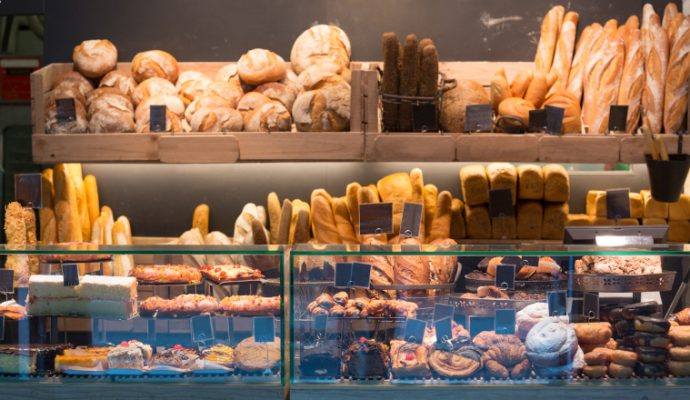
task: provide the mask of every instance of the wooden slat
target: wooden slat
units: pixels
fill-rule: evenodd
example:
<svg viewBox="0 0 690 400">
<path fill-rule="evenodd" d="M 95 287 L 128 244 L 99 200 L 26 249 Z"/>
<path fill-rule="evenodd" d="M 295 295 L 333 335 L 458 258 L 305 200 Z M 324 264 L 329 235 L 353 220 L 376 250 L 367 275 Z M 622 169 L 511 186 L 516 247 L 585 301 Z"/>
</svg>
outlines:
<svg viewBox="0 0 690 400">
<path fill-rule="evenodd" d="M 159 138 L 159 160 L 164 163 L 234 163 L 238 161 L 239 157 L 239 145 L 235 135 L 220 135 L 174 134 L 176 135 L 164 135 Z"/>
<path fill-rule="evenodd" d="M 456 140 L 456 157 L 458 161 L 465 162 L 488 162 L 492 161 L 501 162 L 535 162 L 539 160 L 539 135 L 481 134 L 464 134 L 458 136 Z"/>
<path fill-rule="evenodd" d="M 81 134 L 33 135 L 33 160 L 37 163 L 71 162 L 140 161 L 158 160 L 158 134 L 133 134 Z"/>
<path fill-rule="evenodd" d="M 644 137 L 637 135 L 634 136 L 629 135 L 625 136 L 619 136 L 620 142 L 620 161 L 624 163 L 645 163 L 645 159 L 644 155 L 649 153 Z M 666 144 L 669 155 L 677 152 L 677 148 L 678 140 L 676 135 L 659 135 L 662 136 Z"/>
<path fill-rule="evenodd" d="M 243 132 L 234 134 L 240 143 L 240 161 L 363 161 L 364 142 L 363 133 L 359 132 L 331 132 L 315 133 L 293 132 L 258 133 Z"/>
<path fill-rule="evenodd" d="M 539 140 L 539 161 L 544 162 L 569 163 L 618 163 L 620 151 L 619 140 L 615 136 L 575 135 L 554 136 L 550 135 L 544 135 Z"/>
<path fill-rule="evenodd" d="M 369 134 L 367 138 L 367 147 L 371 146 L 373 150 L 367 151 L 368 161 L 415 161 L 446 162 L 455 160 L 455 144 L 454 137 L 449 134 L 428 133 L 426 134 L 402 134 Z"/>
</svg>

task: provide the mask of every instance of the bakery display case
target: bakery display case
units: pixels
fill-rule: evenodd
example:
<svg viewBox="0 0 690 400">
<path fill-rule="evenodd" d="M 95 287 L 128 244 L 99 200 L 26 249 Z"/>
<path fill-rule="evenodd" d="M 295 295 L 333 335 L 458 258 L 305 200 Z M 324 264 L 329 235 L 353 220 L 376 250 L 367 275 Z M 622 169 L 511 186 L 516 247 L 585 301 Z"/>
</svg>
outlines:
<svg viewBox="0 0 690 400">
<path fill-rule="evenodd" d="M 672 266 L 684 263 L 690 250 L 686 245 L 653 245 L 641 247 L 600 247 L 592 245 L 525 244 L 519 245 L 421 245 L 413 238 L 404 238 L 387 245 L 295 245 L 290 252 L 290 390 L 292 399 L 390 395 L 405 398 L 431 398 L 449 394 L 531 397 L 557 394 L 565 398 L 633 396 L 651 398 L 662 391 L 667 398 L 685 398 L 688 390 L 689 365 L 685 357 L 690 309 L 673 312 L 684 292 L 689 275 Z"/>
<path fill-rule="evenodd" d="M 139 396 L 146 392 L 161 395 L 183 392 L 192 397 L 202 386 L 210 398 L 230 398 L 248 395 L 264 399 L 282 399 L 282 378 L 286 372 L 283 350 L 284 327 L 282 270 L 284 250 L 281 246 L 206 246 L 160 245 L 100 246 L 88 244 L 61 244 L 29 246 L 2 246 L 0 255 L 7 265 L 27 264 L 32 274 L 25 274 L 23 269 L 1 269 L 0 288 L 3 299 L 0 309 L 0 378 L 4 393 L 18 396 L 40 386 L 36 396 L 48 398 L 79 395 L 92 398 L 105 391 L 125 397 L 129 391 Z M 113 265 L 121 263 L 130 266 L 121 274 L 113 273 Z"/>
</svg>

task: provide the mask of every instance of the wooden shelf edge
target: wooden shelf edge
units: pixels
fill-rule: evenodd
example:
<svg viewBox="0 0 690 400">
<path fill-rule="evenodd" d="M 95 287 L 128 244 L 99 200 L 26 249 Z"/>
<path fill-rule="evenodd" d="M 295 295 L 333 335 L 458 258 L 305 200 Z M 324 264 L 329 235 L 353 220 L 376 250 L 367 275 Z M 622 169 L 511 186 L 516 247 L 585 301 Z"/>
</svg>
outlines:
<svg viewBox="0 0 690 400">
<path fill-rule="evenodd" d="M 107 134 L 33 134 L 32 139 L 33 160 L 37 163 L 76 162 L 118 162 L 159 161 L 158 140 L 160 136 L 156 134 L 114 133 Z"/>
<path fill-rule="evenodd" d="M 378 134 L 367 134 L 365 151 L 367 161 L 389 162 L 404 161 L 429 162 L 451 162 L 456 160 L 455 147 L 455 135 L 447 133 L 382 133 Z"/>
</svg>

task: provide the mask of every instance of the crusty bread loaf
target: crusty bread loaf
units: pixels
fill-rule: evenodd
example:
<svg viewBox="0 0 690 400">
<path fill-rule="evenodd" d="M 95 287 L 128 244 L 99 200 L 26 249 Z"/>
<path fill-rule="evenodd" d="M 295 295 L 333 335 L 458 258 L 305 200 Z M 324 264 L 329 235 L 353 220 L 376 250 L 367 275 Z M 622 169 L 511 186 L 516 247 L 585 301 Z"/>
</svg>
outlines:
<svg viewBox="0 0 690 400">
<path fill-rule="evenodd" d="M 330 86 L 317 90 L 313 90 L 301 93 L 295 101 L 292 110 L 292 114 L 298 131 L 315 132 L 345 131 L 349 129 L 350 125 L 350 117 L 351 93 L 349 85 L 345 84 L 343 85 Z"/>
<path fill-rule="evenodd" d="M 509 97 L 499 104 L 499 115 L 502 116 L 518 117 L 522 122 L 519 127 L 526 128 L 529 124 L 529 111 L 534 110 L 535 106 L 530 101 L 516 97 Z M 510 125 L 518 125 L 517 121 L 515 122 L 510 122 Z"/>
<path fill-rule="evenodd" d="M 484 205 L 471 207 L 466 205 L 465 209 L 465 214 L 467 233 L 467 237 L 471 239 L 491 239 L 492 235 L 491 219 L 489 213 L 488 207 Z"/>
<path fill-rule="evenodd" d="M 565 14 L 560 30 L 553 61 L 550 71 L 557 73 L 556 82 L 550 86 L 549 94 L 566 88 L 568 81 L 569 74 L 574 55 L 575 43 L 579 14 L 575 12 L 571 11 Z M 533 102 L 536 107 L 541 106 Z"/>
<path fill-rule="evenodd" d="M 54 171 L 55 201 L 55 212 L 57 221 L 58 237 L 58 242 L 78 242 L 82 241 L 82 231 L 77 196 L 73 181 L 70 176 L 66 164 L 56 164 Z"/>
<path fill-rule="evenodd" d="M 664 91 L 664 105 L 663 118 L 664 132 L 669 133 L 676 133 L 680 131 L 687 113 L 688 103 L 688 80 L 690 77 L 690 61 L 688 56 L 690 52 L 690 20 L 684 18 L 676 33 L 676 39 L 670 51 Z"/>
<path fill-rule="evenodd" d="M 616 29 L 608 34 L 605 26 L 605 43 L 598 51 L 590 53 L 590 60 L 585 71 L 584 82 L 583 121 L 589 128 L 588 132 L 593 134 L 606 133 L 608 129 L 608 122 L 610 106 L 616 103 L 620 86 L 625 58 L 625 44 L 622 37 L 618 33 Z"/>
<path fill-rule="evenodd" d="M 541 167 L 537 165 L 524 164 L 517 167 L 518 179 L 518 184 L 517 197 L 522 200 L 539 200 L 543 199 L 544 193 L 544 175 Z"/>
<path fill-rule="evenodd" d="M 517 185 L 518 177 L 516 168 L 511 163 L 491 163 L 486 167 L 486 171 L 489 181 L 490 190 L 503 189 L 507 189 L 511 190 L 513 204 L 516 204 L 517 194 Z"/>
<path fill-rule="evenodd" d="M 349 65 L 351 49 L 350 41 L 345 32 L 337 26 L 333 25 L 320 24 L 313 26 L 302 33 L 295 41 L 291 50 L 290 56 L 290 60 L 295 73 L 299 74 L 310 66 L 327 62 L 335 63 L 345 67 Z"/>
<path fill-rule="evenodd" d="M 523 70 L 518 73 L 513 79 L 510 86 L 512 97 L 523 98 L 533 78 L 533 72 L 528 70 Z"/>
<path fill-rule="evenodd" d="M 238 111 L 229 107 L 222 107 L 208 108 L 202 107 L 197 110 L 189 121 L 190 127 L 192 132 L 237 132 L 242 131 L 244 123 L 242 114 Z"/>
<path fill-rule="evenodd" d="M 418 96 L 427 97 L 431 97 L 436 96 L 438 89 L 439 60 L 436 46 L 432 42 L 429 44 L 422 47 L 424 41 L 420 41 L 420 48 L 421 48 L 419 64 L 420 64 L 419 75 Z"/>
<path fill-rule="evenodd" d="M 278 239 L 279 233 L 281 213 L 281 204 L 277 194 L 274 192 L 270 192 L 267 197 L 267 209 L 269 221 L 269 239 L 271 244 L 276 244 Z"/>
<path fill-rule="evenodd" d="M 543 106 L 552 106 L 559 107 L 564 109 L 564 115 L 562 125 L 562 133 L 565 134 L 581 133 L 582 128 L 581 111 L 579 100 L 573 93 L 568 90 L 560 90 L 548 95 L 543 104 Z"/>
<path fill-rule="evenodd" d="M 403 211 L 403 203 L 409 200 L 412 194 L 412 186 L 410 176 L 406 173 L 401 172 L 388 175 L 380 179 L 377 183 L 378 192 L 382 202 L 388 202 L 392 203 L 393 209 L 393 229 L 396 234 L 399 230 Z"/>
<path fill-rule="evenodd" d="M 185 104 L 188 105 L 197 98 L 201 96 L 206 93 L 212 82 L 208 77 L 203 76 L 198 79 L 188 79 L 181 84 L 180 83 L 180 77 L 175 87 L 178 87 L 178 94 Z M 194 71 L 186 71 L 189 72 L 196 72 Z"/>
<path fill-rule="evenodd" d="M 598 47 L 597 43 L 603 40 L 604 35 L 602 26 L 598 23 L 594 23 L 583 30 L 575 48 L 575 52 L 568 78 L 567 90 L 575 96 L 579 105 L 582 95 L 584 76 L 587 64 L 591 60 L 589 56 L 593 48 Z"/>
<path fill-rule="evenodd" d="M 467 237 L 464 215 L 464 204 L 461 199 L 453 198 L 451 205 L 451 221 L 450 238 L 456 240 L 463 239 Z"/>
<path fill-rule="evenodd" d="M 284 60 L 278 54 L 266 49 L 255 48 L 242 55 L 237 64 L 238 70 L 238 74 L 241 80 L 247 84 L 257 86 L 269 82 L 274 82 L 282 80 L 286 75 L 287 67 Z"/>
<path fill-rule="evenodd" d="M 507 240 L 517 239 L 517 233 L 516 216 L 502 216 L 500 217 L 491 217 L 492 235 L 492 239 Z"/>
<path fill-rule="evenodd" d="M 73 59 L 75 69 L 87 77 L 92 78 L 99 78 L 116 68 L 118 54 L 117 49 L 109 40 L 104 39 L 102 40 L 87 40 L 82 42 L 73 49 Z"/>
<path fill-rule="evenodd" d="M 57 243 L 58 240 L 57 235 L 57 223 L 55 215 L 53 208 L 44 208 L 39 209 L 39 214 L 40 230 L 39 239 L 42 244 L 50 244 Z"/>
<path fill-rule="evenodd" d="M 279 102 L 275 101 L 271 101 L 263 104 L 249 113 L 245 114 L 244 121 L 244 130 L 251 132 L 290 132 L 292 125 L 292 120 L 290 112 Z"/>
<path fill-rule="evenodd" d="M 483 165 L 471 165 L 461 168 L 460 173 L 461 188 L 464 202 L 468 206 L 474 206 L 488 203 L 489 197 L 489 180 Z"/>
<path fill-rule="evenodd" d="M 112 237 L 114 245 L 131 245 L 131 235 L 128 218 L 121 216 L 115 222 L 112 227 Z M 123 255 L 122 254 L 113 256 L 113 276 L 130 276 L 131 271 L 135 268 L 133 255 L 129 254 Z"/>
<path fill-rule="evenodd" d="M 140 83 L 133 91 L 131 97 L 133 103 L 136 107 L 147 98 L 161 96 L 177 96 L 177 91 L 174 84 L 164 78 L 156 77 L 151 77 Z"/>
<path fill-rule="evenodd" d="M 544 200 L 552 202 L 568 202 L 570 197 L 570 185 L 569 176 L 564 167 L 558 164 L 548 164 L 543 167 L 545 185 L 544 183 Z"/>
<path fill-rule="evenodd" d="M 400 77 L 400 84 L 399 91 L 400 95 L 409 96 L 417 96 L 418 78 L 417 74 L 419 62 L 418 43 L 416 35 L 410 33 L 406 38 L 403 48 Z M 399 105 L 399 131 L 408 132 L 412 131 L 413 124 L 412 103 L 403 103 Z"/>
<path fill-rule="evenodd" d="M 541 239 L 542 231 L 543 208 L 541 201 L 519 201 L 517 208 L 517 238 L 523 240 L 536 240 Z"/>
<path fill-rule="evenodd" d="M 457 87 L 444 93 L 443 97 L 442 108 L 440 114 L 440 124 L 442 129 L 447 132 L 464 132 L 465 124 L 465 114 L 467 105 L 487 104 L 491 104 L 490 99 L 483 86 L 475 81 L 462 79 L 457 81 Z"/>
<path fill-rule="evenodd" d="M 544 203 L 544 214 L 542 226 L 542 239 L 549 240 L 562 240 L 563 238 L 565 226 L 568 218 L 569 208 L 568 203 Z"/>
<path fill-rule="evenodd" d="M 433 223 L 434 215 L 436 214 L 438 195 L 438 190 L 436 186 L 432 184 L 426 184 L 424 187 L 424 216 L 425 232 L 430 232 Z"/>
<path fill-rule="evenodd" d="M 667 30 L 672 22 L 679 13 L 677 6 L 674 2 L 668 2 L 665 7 L 663 16 L 662 21 L 662 27 Z"/>
<path fill-rule="evenodd" d="M 437 239 L 446 239 L 450 237 L 451 226 L 452 198 L 450 192 L 446 191 L 442 191 L 438 196 L 437 207 L 428 237 L 428 242 L 431 242 Z"/>
<path fill-rule="evenodd" d="M 549 89 L 546 76 L 540 72 L 534 74 L 534 76 L 529 85 L 524 97 L 524 99 L 530 103 L 536 108 L 541 108 L 543 102 Z"/>
<path fill-rule="evenodd" d="M 668 218 L 669 214 L 669 203 L 661 202 L 657 201 L 652 198 L 650 190 L 641 190 L 640 192 L 643 202 L 643 218 L 653 218 L 664 219 Z"/>
<path fill-rule="evenodd" d="M 132 95 L 138 83 L 127 73 L 123 71 L 118 70 L 114 70 L 109 72 L 100 80 L 99 85 L 100 88 L 107 87 L 116 88 L 124 94 L 129 97 Z"/>
<path fill-rule="evenodd" d="M 617 105 L 628 105 L 628 111 L 626 123 L 626 132 L 633 133 L 636 129 L 639 123 L 641 111 L 641 99 L 644 86 L 644 57 L 641 38 L 641 31 L 638 29 L 630 31 L 626 41 L 626 54 L 623 72 L 618 96 Z"/>
<path fill-rule="evenodd" d="M 278 233 L 277 238 L 275 242 L 277 244 L 288 244 L 290 239 L 290 231 L 292 219 L 292 202 L 288 199 L 284 199 L 281 210 Z"/>
<path fill-rule="evenodd" d="M 346 199 L 350 220 L 354 228 L 356 235 L 359 235 L 359 210 L 358 193 L 361 188 L 360 184 L 356 182 L 352 182 L 347 185 L 346 190 Z"/>
<path fill-rule="evenodd" d="M 382 43 L 384 59 L 384 68 L 381 80 L 381 93 L 395 95 L 399 94 L 400 78 L 400 68 L 401 46 L 399 40 L 394 32 L 385 32 L 382 37 Z M 383 108 L 382 129 L 385 131 L 398 131 L 398 113 L 399 109 L 398 105 L 391 102 L 383 102 Z"/>
<path fill-rule="evenodd" d="M 491 81 L 491 87 L 490 96 L 493 109 L 495 113 L 498 113 L 498 108 L 500 103 L 507 98 L 512 96 L 509 84 L 505 72 L 505 68 L 500 68 L 493 77 Z"/>
<path fill-rule="evenodd" d="M 686 18 L 684 15 L 679 13 L 673 17 L 668 27 L 665 28 L 667 35 L 669 47 L 669 51 L 675 43 L 678 36 L 678 31 L 681 25 Z"/>
<path fill-rule="evenodd" d="M 225 81 L 213 81 L 209 86 L 203 95 L 213 95 L 221 97 L 228 102 L 231 108 L 237 108 L 238 104 L 244 93 L 238 78 L 227 82 Z"/>
<path fill-rule="evenodd" d="M 350 221 L 348 208 L 347 207 L 347 201 L 345 197 L 337 197 L 332 199 L 332 208 L 337 231 L 343 244 L 354 244 L 358 243 L 357 237 L 355 234 L 354 228 Z"/>
<path fill-rule="evenodd" d="M 151 50 L 136 54 L 131 63 L 131 68 L 132 76 L 138 83 L 152 77 L 159 77 L 175 83 L 179 75 L 179 69 L 177 61 L 172 55 L 164 51 L 158 50 Z"/>
<path fill-rule="evenodd" d="M 192 121 L 196 113 L 203 109 L 207 109 L 232 108 L 231 104 L 225 99 L 217 95 L 210 93 L 208 93 L 196 99 L 184 110 L 184 115 L 188 123 Z M 257 94 L 262 99 L 267 99 L 265 102 L 271 101 L 265 95 Z"/>
<path fill-rule="evenodd" d="M 668 43 L 666 31 L 661 27 L 658 16 L 654 14 L 649 19 L 649 26 L 643 38 L 644 49 L 645 53 L 645 85 L 642 96 L 642 108 L 644 111 L 642 115 L 642 125 L 653 133 L 660 133 L 662 128 L 664 96 L 664 83 L 666 79 L 666 75 L 668 63 Z"/>
<path fill-rule="evenodd" d="M 545 75 L 549 73 L 552 65 L 555 51 L 560 29 L 564 18 L 565 10 L 563 6 L 555 6 L 544 16 L 541 27 L 541 33 L 535 56 L 534 65 L 534 71 L 539 72 Z"/>
<path fill-rule="evenodd" d="M 209 233 L 209 219 L 210 209 L 208 205 L 203 203 L 196 206 L 193 213 L 192 224 L 192 228 L 197 228 L 204 237 Z"/>
</svg>

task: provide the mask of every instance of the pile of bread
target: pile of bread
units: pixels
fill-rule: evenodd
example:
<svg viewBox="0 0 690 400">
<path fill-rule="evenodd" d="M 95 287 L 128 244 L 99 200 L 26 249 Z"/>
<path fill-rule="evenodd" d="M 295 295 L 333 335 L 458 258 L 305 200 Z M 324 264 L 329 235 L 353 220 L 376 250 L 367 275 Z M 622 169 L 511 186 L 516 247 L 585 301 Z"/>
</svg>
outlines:
<svg viewBox="0 0 690 400">
<path fill-rule="evenodd" d="M 45 112 L 47 133 L 77 133 L 150 132 L 151 106 L 165 106 L 165 124 L 155 130 L 166 132 L 221 132 L 250 131 L 259 132 L 292 131 L 293 121 L 297 131 L 344 131 L 349 129 L 350 111 L 350 59 L 351 49 L 348 37 L 340 28 L 330 25 L 317 25 L 302 33 L 293 44 L 290 63 L 286 63 L 278 54 L 264 49 L 253 49 L 245 53 L 237 62 L 222 67 L 212 76 L 195 69 L 185 70 L 170 53 L 159 50 L 146 51 L 136 54 L 128 71 L 118 68 L 116 46 L 108 40 L 86 40 L 74 48 L 73 58 L 75 71 L 68 72 L 57 80 L 46 97 Z M 58 119 L 57 99 L 74 99 L 76 118 L 71 120 Z"/>
<path fill-rule="evenodd" d="M 567 224 L 571 226 L 601 226 L 624 225 L 668 225 L 669 229 L 667 238 L 669 242 L 675 242 L 686 243 L 690 242 L 690 195 L 682 194 L 679 200 L 673 203 L 661 202 L 653 199 L 649 190 L 643 190 L 638 193 L 629 193 L 630 205 L 630 218 L 616 219 L 608 219 L 606 204 L 606 191 L 596 190 L 591 190 L 587 193 L 585 214 L 569 214 Z"/>
<path fill-rule="evenodd" d="M 402 47 L 396 34 L 392 32 L 383 33 L 382 39 L 384 62 L 384 68 L 381 81 L 381 94 L 426 97 L 436 97 L 438 90 L 438 75 L 439 71 L 438 54 L 436 47 L 431 39 L 427 38 L 418 41 L 415 34 L 408 34 Z M 382 105 L 383 110 L 382 127 L 383 131 L 396 132 L 409 132 L 413 130 L 413 111 L 411 102 L 404 102 L 400 103 L 396 100 L 386 101 L 385 98 Z"/>
</svg>

